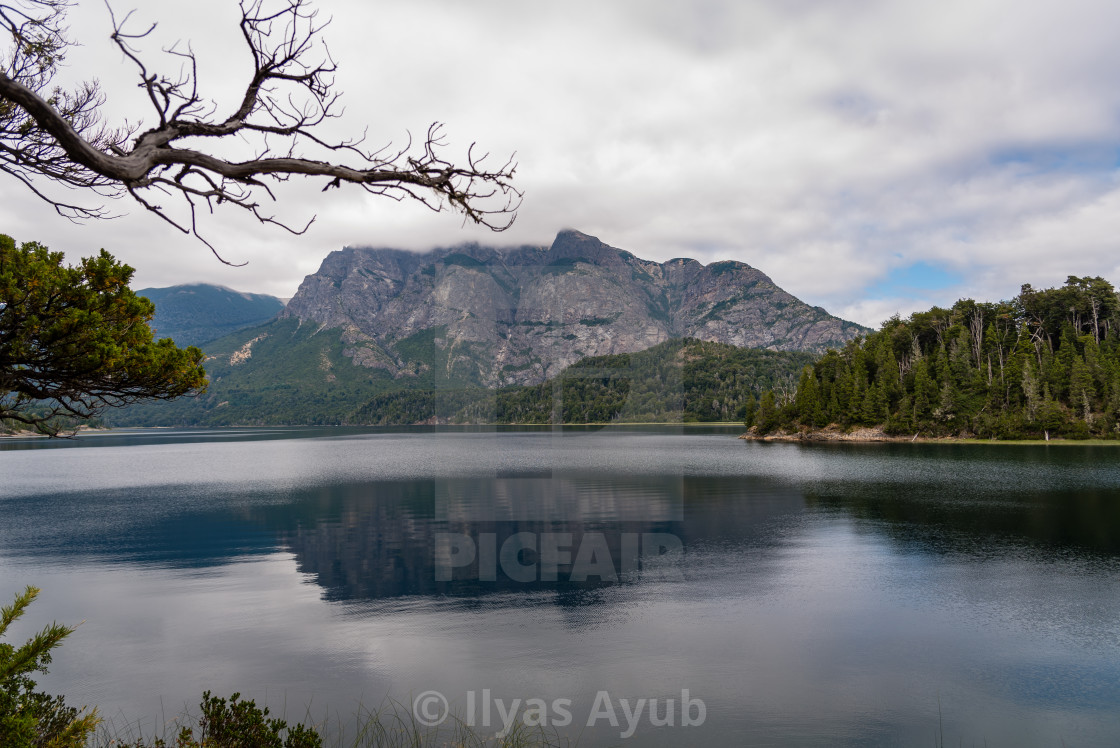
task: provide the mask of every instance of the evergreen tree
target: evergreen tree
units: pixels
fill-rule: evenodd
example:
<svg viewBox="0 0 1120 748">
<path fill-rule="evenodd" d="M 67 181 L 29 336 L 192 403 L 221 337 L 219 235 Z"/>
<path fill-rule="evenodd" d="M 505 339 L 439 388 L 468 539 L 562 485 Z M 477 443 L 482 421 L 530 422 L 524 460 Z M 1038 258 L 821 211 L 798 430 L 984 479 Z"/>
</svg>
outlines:
<svg viewBox="0 0 1120 748">
<path fill-rule="evenodd" d="M 64 266 L 62 252 L 52 252 L 34 241 L 17 245 L 11 237 L 0 234 L 0 418 L 54 436 L 71 424 L 95 418 L 108 408 L 146 400 L 169 400 L 206 387 L 201 351 L 195 347 L 180 349 L 168 338 L 156 341 L 148 324 L 155 312 L 150 300 L 136 295 L 128 286 L 134 269 L 118 262 L 105 250 L 73 267 Z"/>
<path fill-rule="evenodd" d="M 6 748 L 83 748 L 100 721 L 95 710 L 85 714 L 65 705 L 63 697 L 38 692 L 32 675 L 37 672 L 45 673 L 51 661 L 51 654 L 75 628 L 54 623 L 45 628 L 18 648 L 0 641 L 0 744 Z M 20 618 L 39 593 L 39 589 L 28 586 L 23 593 L 17 595 L 12 605 L 0 608 L 0 639 L 11 625 Z"/>
<path fill-rule="evenodd" d="M 780 421 L 780 415 L 776 403 L 776 399 L 773 390 L 768 390 L 763 394 L 755 422 L 756 432 L 760 435 L 765 435 L 777 429 Z"/>
<path fill-rule="evenodd" d="M 753 394 L 748 394 L 744 410 L 744 421 L 746 428 L 750 428 L 754 425 L 758 410 L 758 403 Z"/>
<path fill-rule="evenodd" d="M 797 417 L 801 422 L 814 427 L 824 426 L 826 417 L 816 376 L 812 367 L 806 366 L 802 371 L 800 380 L 795 398 L 795 406 Z"/>
<path fill-rule="evenodd" d="M 1069 401 L 1073 407 L 1083 410 L 1084 421 L 1089 422 L 1089 416 L 1097 400 L 1096 385 L 1090 370 L 1083 357 L 1079 355 L 1073 359 L 1070 375 Z"/>
<path fill-rule="evenodd" d="M 1050 392 L 1049 385 L 1045 384 L 1043 390 L 1043 396 L 1039 411 L 1038 421 L 1040 426 L 1043 430 L 1046 440 L 1050 440 L 1050 433 L 1061 428 L 1065 421 L 1065 415 L 1059 403 L 1053 399 Z"/>
<path fill-rule="evenodd" d="M 1036 290 L 1027 285 L 1016 299 L 992 304 L 963 299 L 948 310 L 938 308 L 887 321 L 879 331 L 849 343 L 842 351 L 828 352 L 815 366 L 811 377 L 803 373 L 790 415 L 802 426 L 818 426 L 823 419 L 847 426 L 855 424 L 882 425 L 893 434 L 914 431 L 933 435 L 968 434 L 1007 438 L 1064 436 L 1120 438 L 1120 297 L 1105 280 L 1070 277 L 1063 288 Z M 821 402 L 821 420 L 813 401 Z"/>
</svg>

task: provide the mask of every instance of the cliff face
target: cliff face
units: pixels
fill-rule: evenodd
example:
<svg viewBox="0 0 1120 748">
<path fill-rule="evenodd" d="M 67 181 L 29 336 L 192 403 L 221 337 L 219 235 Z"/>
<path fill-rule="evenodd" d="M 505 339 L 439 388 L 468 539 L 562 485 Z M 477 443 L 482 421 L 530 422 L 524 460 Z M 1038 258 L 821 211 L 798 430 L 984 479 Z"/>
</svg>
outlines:
<svg viewBox="0 0 1120 748">
<path fill-rule="evenodd" d="M 489 386 L 539 383 L 585 356 L 635 352 L 672 338 L 689 337 L 747 347 L 814 351 L 841 344 L 866 330 L 804 303 L 779 288 L 763 272 L 739 262 L 720 262 L 705 266 L 692 259 L 676 259 L 663 263 L 647 261 L 575 231 L 562 231 L 550 247 L 523 247 L 507 251 L 471 245 L 420 253 L 388 249 L 346 249 L 329 254 L 316 274 L 308 275 L 281 315 L 326 328 L 342 328 L 346 354 L 358 365 L 385 369 L 396 378 L 432 372 L 436 382 L 468 381 Z"/>
</svg>

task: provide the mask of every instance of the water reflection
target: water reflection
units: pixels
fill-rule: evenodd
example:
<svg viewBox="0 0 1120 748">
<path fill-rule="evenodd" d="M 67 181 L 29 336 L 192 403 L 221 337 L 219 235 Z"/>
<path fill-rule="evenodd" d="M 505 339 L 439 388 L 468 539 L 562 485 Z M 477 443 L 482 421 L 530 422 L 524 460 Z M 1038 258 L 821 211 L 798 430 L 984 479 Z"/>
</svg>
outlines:
<svg viewBox="0 0 1120 748">
<path fill-rule="evenodd" d="M 333 600 L 350 600 L 421 595 L 471 596 L 527 587 L 503 573 L 479 585 L 478 562 L 448 584 L 436 581 L 436 552 L 440 535 L 494 536 L 498 549 L 517 533 L 571 535 L 573 553 L 588 535 L 605 538 L 617 580 L 628 582 L 626 535 L 668 534 L 680 539 L 686 554 L 696 558 L 783 545 L 782 529 L 804 519 L 804 512 L 849 516 L 861 531 L 879 534 L 905 553 L 964 554 L 976 559 L 1027 556 L 1037 560 L 1109 561 L 1120 556 L 1120 488 L 1108 482 L 1117 466 L 1091 450 L 1055 450 L 897 445 L 811 449 L 745 444 L 756 449 L 743 475 L 693 475 L 684 470 L 666 474 L 613 475 L 575 470 L 494 470 L 490 475 L 323 483 L 277 490 L 222 487 L 212 492 L 188 485 L 78 491 L 0 498 L 5 521 L 0 526 L 0 553 L 66 557 L 90 556 L 136 563 L 202 568 L 243 556 L 289 550 Z M 1021 480 L 991 483 L 992 472 L 1018 472 Z M 530 588 L 562 590 L 566 581 L 542 582 Z M 1081 487 L 1090 469 L 1106 482 Z M 604 581 L 593 578 L 578 586 L 591 589 Z M 786 462 L 785 474 L 776 475 L 775 461 Z M 262 435 L 248 431 L 239 437 L 258 441 Z"/>
<path fill-rule="evenodd" d="M 253 512 L 253 520 L 273 531 L 281 544 L 295 553 L 300 569 L 313 575 L 334 599 L 372 599 L 410 595 L 479 596 L 514 591 L 592 589 L 607 584 L 639 582 L 643 567 L 632 558 L 653 535 L 679 539 L 685 552 L 726 542 L 745 543 L 765 540 L 763 528 L 783 516 L 794 515 L 804 507 L 799 492 L 780 486 L 747 486 L 740 481 L 673 477 L 610 481 L 586 476 L 562 478 L 497 478 L 490 481 L 433 481 L 332 487 L 285 506 L 263 507 Z M 440 536 L 467 537 L 473 561 L 455 565 L 453 579 L 440 581 L 437 566 Z M 531 536 L 517 563 L 529 569 L 530 580 L 505 567 L 499 554 L 519 533 Z M 600 543 L 603 551 L 591 561 L 609 564 L 609 570 L 573 581 L 572 569 L 582 553 L 589 554 Z M 560 552 L 564 557 L 550 576 L 540 558 L 549 539 L 561 542 Z M 700 503 L 685 519 L 682 508 L 695 499 L 716 495 L 730 500 L 725 504 Z M 495 505 L 504 507 L 495 519 Z"/>
<path fill-rule="evenodd" d="M 932 553 L 961 553 L 987 558 L 1018 548 L 1030 548 L 1032 553 L 1067 559 L 1071 552 L 1106 557 L 1120 556 L 1120 490 L 1100 488 L 1084 489 L 1075 492 L 1039 489 L 1018 493 L 1013 497 L 975 493 L 962 497 L 946 497 L 938 486 L 914 485 L 901 492 L 896 486 L 867 481 L 858 483 L 838 483 L 825 490 L 808 490 L 805 494 L 807 505 L 819 511 L 840 512 L 858 519 L 897 542 L 902 550 L 920 550 Z"/>
<path fill-rule="evenodd" d="M 728 545 L 773 545 L 772 527 L 804 510 L 802 494 L 788 485 L 764 479 L 747 483 L 739 479 L 657 476 L 608 478 L 580 474 L 398 481 L 327 485 L 278 495 L 243 497 L 233 506 L 184 511 L 146 495 L 112 492 L 73 494 L 6 502 L 7 522 L 0 532 L 0 549 L 61 557 L 99 557 L 114 561 L 187 568 L 219 566 L 241 556 L 285 550 L 294 554 L 300 570 L 311 575 L 332 600 L 355 600 L 420 595 L 478 596 L 513 591 L 585 589 L 640 580 L 641 564 L 630 559 L 645 535 L 678 538 L 686 553 Z M 497 574 L 479 573 L 481 558 L 466 568 L 456 568 L 454 580 L 438 581 L 436 566 L 439 538 L 450 533 L 479 540 L 490 535 L 497 550 L 520 532 L 538 537 L 563 536 L 571 558 L 560 566 L 555 580 L 542 579 L 539 569 L 531 583 L 513 578 L 497 564 Z M 602 541 L 612 572 L 572 582 L 570 570 L 581 548 Z M 539 564 L 539 549 L 522 552 L 521 563 Z M 46 504 L 57 521 L 45 526 L 40 521 Z"/>
<path fill-rule="evenodd" d="M 1007 448 L 943 445 L 755 445 L 715 436 L 639 435 L 561 437 L 528 433 L 504 440 L 478 433 L 437 439 L 415 434 L 216 439 L 203 435 L 72 449 L 55 447 L 0 453 L 0 578 L 34 580 L 57 593 L 42 614 L 61 620 L 90 620 L 82 629 L 84 662 L 58 661 L 51 677 L 76 686 L 81 700 L 153 714 L 152 694 L 192 700 L 205 688 L 259 694 L 282 683 L 292 704 L 315 699 L 345 711 L 356 693 L 402 697 L 431 688 L 461 695 L 473 688 L 493 688 L 495 697 L 568 697 L 587 708 L 601 687 L 621 696 L 668 696 L 687 686 L 708 701 L 710 722 L 702 736 L 643 732 L 636 744 L 914 744 L 936 735 L 939 703 L 944 707 L 946 740 L 968 744 L 1098 744 L 1120 733 L 1120 496 L 1119 451 L 1093 448 Z M 633 537 L 671 535 L 681 542 L 678 580 L 633 563 Z M 491 561 L 520 533 L 538 542 L 518 552 L 517 563 L 535 569 L 531 582 L 484 570 L 483 536 L 493 535 Z M 476 556 L 443 579 L 438 569 L 441 533 L 468 537 Z M 601 542 L 611 573 L 570 580 L 579 548 Z M 537 557 L 547 534 L 564 537 L 571 558 L 557 560 L 552 580 Z M 580 745 L 617 744 L 617 731 L 588 734 Z"/>
</svg>

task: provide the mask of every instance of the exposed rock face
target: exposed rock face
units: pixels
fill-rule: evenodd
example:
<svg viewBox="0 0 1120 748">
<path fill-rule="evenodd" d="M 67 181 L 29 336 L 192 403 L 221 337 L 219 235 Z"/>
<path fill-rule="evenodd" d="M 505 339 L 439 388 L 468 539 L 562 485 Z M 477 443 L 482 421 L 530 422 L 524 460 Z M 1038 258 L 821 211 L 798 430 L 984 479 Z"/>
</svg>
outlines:
<svg viewBox="0 0 1120 748">
<path fill-rule="evenodd" d="M 281 315 L 329 328 L 342 328 L 347 354 L 359 365 L 385 368 L 395 376 L 414 376 L 434 366 L 436 381 L 470 381 L 489 386 L 539 383 L 583 357 L 643 350 L 671 338 L 682 337 L 779 350 L 818 350 L 843 344 L 866 329 L 809 306 L 779 288 L 763 272 L 739 262 L 727 261 L 704 266 L 692 259 L 676 259 L 663 263 L 647 261 L 570 229 L 559 233 L 551 247 L 527 247 L 505 250 L 469 245 L 420 253 L 388 249 L 347 249 L 330 253 L 317 273 L 308 275 Z"/>
</svg>

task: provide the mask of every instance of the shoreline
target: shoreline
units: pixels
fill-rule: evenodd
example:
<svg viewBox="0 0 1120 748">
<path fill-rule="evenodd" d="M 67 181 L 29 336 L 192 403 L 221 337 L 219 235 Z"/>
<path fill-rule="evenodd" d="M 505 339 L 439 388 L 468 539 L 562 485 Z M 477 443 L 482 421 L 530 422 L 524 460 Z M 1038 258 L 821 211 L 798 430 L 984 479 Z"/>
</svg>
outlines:
<svg viewBox="0 0 1120 748">
<path fill-rule="evenodd" d="M 937 437 L 914 435 L 887 435 L 881 427 L 863 427 L 845 431 L 835 425 L 821 429 L 793 432 L 776 432 L 760 436 L 750 432 L 742 433 L 736 438 L 747 441 L 790 443 L 883 443 L 1045 445 L 1120 446 L 1120 440 L 1054 438 L 1047 440 L 1041 438 L 1010 440 L 954 436 Z M 578 428 L 679 427 L 684 429 L 703 428 L 729 429 L 742 426 L 742 422 L 603 422 L 552 424 L 512 424 L 508 423 L 450 424 L 344 425 L 340 424 L 311 426 L 306 424 L 197 426 L 171 426 L 79 427 L 78 433 L 93 435 L 135 431 L 215 431 L 249 429 L 291 429 L 314 428 L 375 429 L 445 428 L 469 430 L 474 429 L 505 428 L 535 430 L 552 430 L 556 428 Z M 0 439 L 50 438 L 45 435 L 32 431 L 0 433 Z"/>
<path fill-rule="evenodd" d="M 750 441 L 794 443 L 827 443 L 831 442 L 874 443 L 878 442 L 899 443 L 942 444 L 949 443 L 962 444 L 1045 445 L 1120 446 L 1120 440 L 1088 439 L 1071 439 L 1056 437 L 1047 440 L 1042 438 L 1009 440 L 954 436 L 939 437 L 896 435 L 886 434 L 881 427 L 862 427 L 846 432 L 837 427 L 827 427 L 823 429 L 801 431 L 793 433 L 777 432 L 765 435 L 759 435 L 748 432 L 740 435 L 739 439 Z"/>
<path fill-rule="evenodd" d="M 7 438 L 51 438 L 46 434 L 30 429 L 20 429 L 9 431 L 0 431 L 0 439 Z M 77 426 L 73 433 L 66 432 L 68 436 L 74 436 L 79 433 L 106 432 L 112 430 L 108 427 L 100 426 L 91 426 L 84 424 Z M 60 436 L 54 438 L 68 438 Z"/>
<path fill-rule="evenodd" d="M 701 422 L 662 421 L 636 422 L 588 422 L 553 424 L 515 423 L 449 423 L 365 424 L 244 424 L 213 426 L 141 426 L 79 427 L 79 433 L 105 433 L 140 431 L 213 431 L 247 429 L 328 429 L 332 428 L 353 429 L 445 428 L 458 429 L 503 428 L 533 429 L 540 430 L 560 428 L 617 428 L 658 426 L 692 428 L 742 429 L 742 421 Z M 34 431 L 0 432 L 0 438 L 49 437 Z"/>
</svg>

